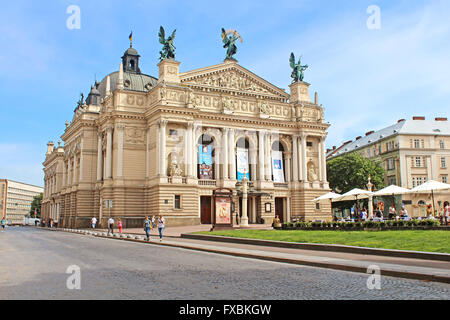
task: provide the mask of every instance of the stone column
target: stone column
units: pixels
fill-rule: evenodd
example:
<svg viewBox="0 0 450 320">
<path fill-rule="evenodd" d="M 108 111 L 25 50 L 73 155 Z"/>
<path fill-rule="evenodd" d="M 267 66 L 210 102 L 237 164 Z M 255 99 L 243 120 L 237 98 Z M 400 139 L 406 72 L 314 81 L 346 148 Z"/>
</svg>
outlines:
<svg viewBox="0 0 450 320">
<path fill-rule="evenodd" d="M 259 140 L 258 138 L 259 146 L 259 180 L 261 181 L 265 181 L 265 163 L 264 140 L 265 132 L 263 131 L 259 131 Z"/>
<path fill-rule="evenodd" d="M 307 181 L 307 154 L 306 140 L 307 136 L 306 134 L 302 134 L 301 137 L 302 148 L 301 149 L 301 161 L 300 161 L 302 168 L 301 178 L 304 182 Z"/>
<path fill-rule="evenodd" d="M 214 168 L 215 172 L 214 179 L 217 181 L 221 180 L 220 179 L 220 165 L 221 155 L 219 146 L 216 143 L 215 150 Z"/>
<path fill-rule="evenodd" d="M 118 142 L 117 140 L 117 151 L 118 149 L 117 159 L 118 163 L 117 164 L 117 171 L 116 173 L 117 177 L 123 177 L 123 139 L 124 129 L 124 125 L 120 124 L 116 126 Z"/>
<path fill-rule="evenodd" d="M 79 163 L 80 161 L 79 169 L 79 173 L 78 182 L 82 182 L 83 178 L 83 157 L 84 141 L 84 137 L 81 138 L 80 148 Z"/>
<path fill-rule="evenodd" d="M 190 148 L 191 152 L 191 164 L 192 176 L 196 178 L 198 178 L 197 171 L 197 164 L 198 160 L 197 149 L 197 133 L 199 125 L 195 123 L 193 123 L 192 134 L 192 140 L 191 138 L 192 147 Z"/>
<path fill-rule="evenodd" d="M 287 197 L 286 200 L 286 222 L 290 222 L 291 220 L 291 204 L 290 204 L 291 202 L 289 197 Z"/>
<path fill-rule="evenodd" d="M 162 120 L 159 122 L 160 126 L 160 156 L 159 160 L 160 166 L 159 171 L 161 176 L 165 177 L 167 175 L 166 156 L 166 128 L 168 121 L 166 120 Z"/>
<path fill-rule="evenodd" d="M 105 163 L 106 171 L 106 179 L 111 179 L 112 177 L 112 135 L 113 129 L 112 127 L 108 127 L 107 129 L 106 154 L 106 165 Z"/>
<path fill-rule="evenodd" d="M 73 171 L 74 169 L 73 176 L 73 184 L 77 184 L 79 182 L 78 171 L 79 170 L 77 158 L 76 152 L 74 155 L 74 160 Z"/>
<path fill-rule="evenodd" d="M 256 175 L 256 165 L 257 161 L 256 160 L 257 154 L 257 149 L 254 147 L 253 146 L 250 150 L 250 159 L 251 177 L 251 181 L 255 181 L 257 180 Z"/>
<path fill-rule="evenodd" d="M 427 174 L 427 181 L 432 180 L 433 180 L 432 171 L 432 166 L 431 159 L 428 155 L 426 158 Z M 440 165 L 439 166 L 440 168 Z"/>
<path fill-rule="evenodd" d="M 222 131 L 222 135 L 223 155 L 223 178 L 224 180 L 228 180 L 229 178 L 229 172 L 228 168 L 229 162 L 229 157 L 228 138 L 229 130 L 228 128 L 224 128 Z"/>
<path fill-rule="evenodd" d="M 187 126 L 187 145 L 188 143 L 187 152 L 187 158 L 188 174 L 189 178 L 194 176 L 193 169 L 193 164 L 192 162 L 194 150 L 193 141 L 193 123 L 189 122 Z"/>
<path fill-rule="evenodd" d="M 299 181 L 299 168 L 298 149 L 298 137 L 297 135 L 293 135 L 292 140 L 293 138 L 293 181 L 295 182 Z"/>
<path fill-rule="evenodd" d="M 72 181 L 71 180 L 71 173 L 72 169 L 71 166 L 71 158 L 69 153 L 68 164 L 67 181 L 67 185 L 70 186 Z"/>
<path fill-rule="evenodd" d="M 149 165 L 150 159 L 150 128 L 147 128 L 146 131 L 146 156 L 145 161 L 146 161 L 145 165 L 146 169 L 146 178 L 149 178 L 150 174 L 150 163 Z"/>
<path fill-rule="evenodd" d="M 319 174 L 319 181 L 323 181 L 323 165 L 322 161 L 324 157 L 322 154 L 322 137 L 319 137 L 317 149 L 318 151 L 318 160 L 319 166 L 318 164 Z"/>
<path fill-rule="evenodd" d="M 265 177 L 266 181 L 271 181 L 272 179 L 272 167 L 271 162 L 272 164 L 271 155 L 272 150 L 271 145 L 271 138 L 270 134 L 266 134 L 265 137 Z"/>
<path fill-rule="evenodd" d="M 327 181 L 327 170 L 326 161 L 325 144 L 325 137 L 322 137 L 321 144 L 320 152 L 322 156 L 322 164 L 321 162 L 322 168 L 322 180 L 325 184 Z"/>
<path fill-rule="evenodd" d="M 64 188 L 66 184 L 66 165 L 64 159 L 62 163 L 63 167 L 62 182 L 62 186 L 60 187 Z"/>
<path fill-rule="evenodd" d="M 97 168 L 97 181 L 101 181 L 103 177 L 103 170 L 102 166 L 103 154 L 102 148 L 103 150 L 103 145 L 102 132 L 99 132 L 98 135 L 98 141 Z"/>
<path fill-rule="evenodd" d="M 229 134 L 229 152 L 230 172 L 230 179 L 232 180 L 236 180 L 236 156 L 235 147 L 236 149 L 235 140 L 235 131 L 234 129 L 230 129 Z"/>
<path fill-rule="evenodd" d="M 285 170 L 286 174 L 286 182 L 288 183 L 292 181 L 291 174 L 291 160 L 290 156 L 286 156 L 285 159 L 286 166 Z"/>
</svg>

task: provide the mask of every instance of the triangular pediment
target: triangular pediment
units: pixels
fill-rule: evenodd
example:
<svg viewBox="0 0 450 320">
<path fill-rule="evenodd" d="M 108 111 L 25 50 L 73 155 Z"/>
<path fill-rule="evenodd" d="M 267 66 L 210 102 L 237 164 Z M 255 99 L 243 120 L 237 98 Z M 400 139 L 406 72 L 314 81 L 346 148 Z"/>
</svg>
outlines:
<svg viewBox="0 0 450 320">
<path fill-rule="evenodd" d="M 270 96 L 278 98 L 287 99 L 289 96 L 284 90 L 279 88 L 248 70 L 234 62 L 224 62 L 224 63 L 204 68 L 194 70 L 179 74 L 180 76 L 181 82 L 186 85 L 194 86 L 209 89 L 218 89 L 228 91 L 240 92 L 245 94 Z"/>
</svg>

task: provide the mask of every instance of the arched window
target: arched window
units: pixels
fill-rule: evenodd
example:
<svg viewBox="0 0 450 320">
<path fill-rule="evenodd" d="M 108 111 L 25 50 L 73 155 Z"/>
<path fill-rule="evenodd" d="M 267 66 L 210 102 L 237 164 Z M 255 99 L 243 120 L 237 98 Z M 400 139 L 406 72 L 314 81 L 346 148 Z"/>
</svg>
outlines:
<svg viewBox="0 0 450 320">
<path fill-rule="evenodd" d="M 249 165 L 249 151 L 250 145 L 247 139 L 243 137 L 237 141 L 236 148 L 236 172 L 238 181 L 242 180 L 244 176 L 244 172 L 248 180 L 250 180 L 251 173 L 251 169 Z"/>
<path fill-rule="evenodd" d="M 197 173 L 198 179 L 207 180 L 211 180 L 215 179 L 214 160 L 215 155 L 214 142 L 212 137 L 208 134 L 204 134 L 198 138 L 198 158 Z"/>
<path fill-rule="evenodd" d="M 275 141 L 272 146 L 272 180 L 276 183 L 282 183 L 286 182 L 285 171 L 285 159 L 284 154 L 285 150 L 283 146 L 279 141 Z"/>
</svg>

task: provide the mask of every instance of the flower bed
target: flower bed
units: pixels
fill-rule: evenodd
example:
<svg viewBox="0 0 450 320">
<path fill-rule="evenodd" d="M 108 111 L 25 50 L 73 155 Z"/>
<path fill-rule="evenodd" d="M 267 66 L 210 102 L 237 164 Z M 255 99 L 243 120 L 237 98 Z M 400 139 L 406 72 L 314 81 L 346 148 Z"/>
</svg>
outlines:
<svg viewBox="0 0 450 320">
<path fill-rule="evenodd" d="M 439 228 L 440 224 L 439 220 L 434 220 L 430 219 L 426 220 L 417 220 L 416 219 L 405 221 L 401 220 L 397 221 L 393 220 L 381 221 L 349 222 L 307 222 L 283 223 L 281 228 L 277 228 L 275 229 L 288 230 L 347 230 L 345 231 L 354 230 L 399 230 L 403 229 L 406 230 L 417 229 L 421 230 L 426 229 L 434 229 Z M 446 227 L 441 229 L 447 229 Z"/>
</svg>

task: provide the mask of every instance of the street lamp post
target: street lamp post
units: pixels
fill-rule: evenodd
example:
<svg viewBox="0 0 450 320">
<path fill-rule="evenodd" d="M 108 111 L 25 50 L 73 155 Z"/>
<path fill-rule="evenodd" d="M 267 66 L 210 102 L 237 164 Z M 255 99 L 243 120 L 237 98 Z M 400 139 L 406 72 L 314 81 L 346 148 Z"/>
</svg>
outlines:
<svg viewBox="0 0 450 320">
<path fill-rule="evenodd" d="M 249 225 L 248 222 L 247 204 L 248 202 L 248 181 L 245 170 L 244 171 L 244 175 L 242 179 L 242 215 L 240 223 L 240 226 L 244 226 L 245 227 Z"/>
<path fill-rule="evenodd" d="M 373 196 L 371 195 L 370 194 L 368 199 L 369 213 L 369 219 L 373 219 Z M 371 184 L 371 178 L 369 174 L 368 182 L 366 186 L 367 186 L 368 191 L 372 192 L 373 186 L 372 182 Z"/>
</svg>

